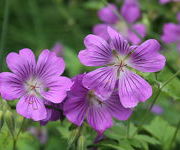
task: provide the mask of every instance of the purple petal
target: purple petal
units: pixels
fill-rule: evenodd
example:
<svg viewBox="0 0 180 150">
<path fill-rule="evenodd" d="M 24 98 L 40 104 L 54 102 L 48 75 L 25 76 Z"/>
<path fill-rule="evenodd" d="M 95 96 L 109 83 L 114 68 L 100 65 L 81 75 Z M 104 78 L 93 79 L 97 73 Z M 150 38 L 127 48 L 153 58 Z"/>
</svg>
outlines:
<svg viewBox="0 0 180 150">
<path fill-rule="evenodd" d="M 165 4 L 171 1 L 172 0 L 160 0 L 161 5 L 162 4 Z"/>
<path fill-rule="evenodd" d="M 152 112 L 159 115 L 163 113 L 164 111 L 162 107 L 158 105 L 154 105 L 151 110 L 151 112 Z"/>
<path fill-rule="evenodd" d="M 2 72 L 4 73 L 0 73 L 0 91 L 2 98 L 8 100 L 12 100 L 17 99 L 24 94 L 23 84 L 22 83 L 21 79 L 14 74 L 12 73 L 6 72 Z"/>
<path fill-rule="evenodd" d="M 16 109 L 18 113 L 26 118 L 31 119 L 35 121 L 37 121 L 42 120 L 46 118 L 47 114 L 45 107 L 43 103 L 43 100 L 37 97 L 30 95 L 26 95 L 28 96 L 23 96 L 17 104 L 16 107 Z"/>
<path fill-rule="evenodd" d="M 131 27 L 143 38 L 146 36 L 146 26 L 143 24 L 136 24 Z M 133 31 L 129 30 L 128 33 L 128 38 L 130 42 L 136 45 L 140 43 L 141 42 L 141 38 L 138 37 Z"/>
<path fill-rule="evenodd" d="M 68 120 L 69 120 L 73 123 L 79 126 L 81 125 L 87 113 L 88 108 L 88 104 L 86 98 L 87 97 L 71 97 L 69 98 L 65 101 L 63 109 L 64 111 L 64 113 Z"/>
<path fill-rule="evenodd" d="M 180 25 L 179 25 L 172 23 L 168 23 L 164 25 L 163 28 L 163 34 L 161 38 L 165 43 L 174 43 L 178 41 L 179 39 L 180 41 Z"/>
<path fill-rule="evenodd" d="M 109 26 L 105 24 L 98 24 L 94 26 L 93 29 L 93 34 L 97 35 L 101 37 L 107 41 L 109 40 L 109 36 L 107 32 L 107 27 Z"/>
<path fill-rule="evenodd" d="M 148 40 L 143 43 L 134 50 L 134 54 L 133 52 L 130 59 L 129 66 L 130 66 L 134 68 L 143 72 L 156 72 L 162 70 L 165 65 L 165 61 L 166 61 L 165 57 L 158 52 L 160 48 L 160 43 L 159 45 L 158 41 L 151 39 L 152 40 Z"/>
<path fill-rule="evenodd" d="M 103 39 L 102 38 L 95 35 L 89 35 L 85 38 L 84 43 L 87 49 L 79 52 L 79 53 L 78 57 L 82 64 L 83 64 L 87 66 L 99 66 L 108 64 L 112 59 L 112 52 L 110 48 L 108 43 Z"/>
<path fill-rule="evenodd" d="M 55 56 L 57 55 L 53 52 L 48 51 L 50 50 L 43 50 L 38 59 L 37 66 L 37 74 L 41 79 L 45 79 L 55 75 L 60 75 L 64 72 L 65 66 L 64 60 L 62 58 Z"/>
<path fill-rule="evenodd" d="M 127 22 L 132 23 L 136 21 L 140 16 L 141 14 L 139 6 L 136 0 L 126 0 L 122 7 L 121 12 L 123 16 Z"/>
<path fill-rule="evenodd" d="M 109 112 L 106 108 L 102 106 L 102 107 L 98 105 L 97 107 L 95 106 L 91 106 L 89 109 L 89 111 L 87 115 L 87 120 L 90 125 L 91 126 L 100 134 L 102 134 L 106 129 L 111 127 L 113 125 L 112 118 Z"/>
<path fill-rule="evenodd" d="M 21 77 L 25 79 L 26 78 L 33 74 L 35 70 L 35 57 L 33 53 L 30 49 L 26 48 L 21 50 L 20 49 L 19 54 L 13 52 L 8 54 L 7 58 L 6 59 L 7 64 L 9 69 L 16 74 Z"/>
<path fill-rule="evenodd" d="M 130 71 L 126 70 L 120 77 L 119 82 L 119 95 L 121 103 L 125 108 L 131 108 L 136 106 L 139 102 L 143 102 L 147 100 L 147 99 L 151 97 L 152 93 L 152 87 L 142 78 L 136 74 Z"/>
<path fill-rule="evenodd" d="M 108 110 L 111 114 L 114 117 L 119 120 L 126 120 L 131 116 L 132 112 L 132 110 L 128 108 L 124 108 L 120 102 L 120 98 L 119 97 L 118 92 L 114 92 L 109 99 L 105 101 L 105 105 L 106 105 Z"/>
<path fill-rule="evenodd" d="M 127 41 L 128 40 L 126 40 L 116 31 L 112 28 L 110 27 L 109 26 L 107 30 L 109 35 L 111 39 L 112 49 L 117 50 L 120 54 L 125 55 L 129 53 L 130 52 L 129 45 Z"/>
<path fill-rule="evenodd" d="M 180 41 L 177 45 L 178 50 L 180 53 Z"/>
<path fill-rule="evenodd" d="M 98 15 L 100 19 L 106 23 L 110 24 L 114 24 L 118 21 L 118 17 L 116 15 L 113 11 L 113 10 L 116 11 L 117 11 L 117 7 L 113 4 L 109 4 L 108 6 L 103 8 L 100 10 L 99 9 Z"/>
<path fill-rule="evenodd" d="M 177 15 L 177 19 L 179 22 L 180 24 L 180 12 L 178 12 Z"/>
<path fill-rule="evenodd" d="M 60 108 L 62 107 L 62 103 L 60 104 L 55 104 L 47 101 L 43 102 L 47 105 L 46 107 L 47 115 L 47 117 L 45 119 L 40 121 L 41 126 L 42 125 L 46 125 L 48 122 L 49 121 L 56 121 L 60 119 L 61 119 L 62 115 L 63 115 Z M 52 107 L 54 108 L 49 108 L 47 106 L 53 106 Z M 59 110 L 56 110 L 57 108 Z M 55 107 L 56 109 L 54 109 Z"/>
<path fill-rule="evenodd" d="M 102 67 L 104 68 L 100 68 L 86 74 L 83 79 L 83 85 L 87 88 L 95 91 L 96 94 L 104 100 L 105 100 L 110 97 L 114 89 L 116 81 L 117 81 L 117 70 L 113 67 Z"/>
<path fill-rule="evenodd" d="M 58 76 L 56 77 L 52 77 L 48 79 L 47 80 L 45 84 L 46 84 L 45 86 L 46 88 L 41 91 L 41 94 L 45 99 L 54 103 L 60 103 L 64 100 L 67 95 L 67 91 L 69 91 L 72 85 L 72 83 L 70 79 L 66 77 L 61 77 L 63 76 L 59 77 Z"/>
<path fill-rule="evenodd" d="M 80 74 L 76 76 L 72 79 L 73 83 L 73 84 L 69 93 L 69 96 L 83 97 L 87 97 L 86 96 L 88 92 L 88 88 L 87 90 L 82 84 L 82 79 L 83 79 L 85 74 Z"/>
<path fill-rule="evenodd" d="M 57 56 L 63 56 L 65 54 L 63 53 L 64 47 L 62 45 L 62 43 L 61 45 L 58 41 L 53 47 L 51 50 L 51 51 L 55 52 Z"/>
</svg>

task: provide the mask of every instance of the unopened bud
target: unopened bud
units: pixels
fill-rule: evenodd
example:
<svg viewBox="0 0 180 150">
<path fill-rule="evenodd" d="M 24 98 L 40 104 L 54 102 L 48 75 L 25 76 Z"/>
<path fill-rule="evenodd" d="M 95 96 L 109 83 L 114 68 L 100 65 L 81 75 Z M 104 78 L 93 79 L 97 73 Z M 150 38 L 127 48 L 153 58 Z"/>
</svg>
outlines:
<svg viewBox="0 0 180 150">
<path fill-rule="evenodd" d="M 3 112 L 4 111 L 0 111 L 0 131 L 4 123 Z"/>
<path fill-rule="evenodd" d="M 13 136 L 14 136 L 15 124 L 14 118 L 12 112 L 8 110 L 7 110 L 5 114 L 5 119 L 7 126 L 9 130 L 12 135 Z"/>
<path fill-rule="evenodd" d="M 78 148 L 76 149 L 81 150 L 85 150 L 85 137 L 82 135 L 81 135 L 78 140 L 78 146 L 77 144 Z"/>
<path fill-rule="evenodd" d="M 68 146 L 69 144 L 68 150 L 72 145 L 77 139 L 77 138 L 79 135 L 80 128 L 78 126 L 77 128 L 72 130 L 70 136 L 68 140 Z"/>
</svg>

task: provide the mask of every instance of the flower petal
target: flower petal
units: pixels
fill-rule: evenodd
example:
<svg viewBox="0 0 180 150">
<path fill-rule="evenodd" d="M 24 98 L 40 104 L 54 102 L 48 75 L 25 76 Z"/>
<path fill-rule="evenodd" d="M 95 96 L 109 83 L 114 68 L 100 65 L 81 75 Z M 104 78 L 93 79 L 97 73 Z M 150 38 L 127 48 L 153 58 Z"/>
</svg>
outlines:
<svg viewBox="0 0 180 150">
<path fill-rule="evenodd" d="M 79 53 L 78 57 L 82 64 L 83 64 L 87 66 L 100 66 L 108 64 L 112 59 L 112 52 L 110 48 L 108 43 L 103 39 L 102 38 L 95 35 L 89 35 L 85 38 L 84 43 L 87 49 L 79 52 Z"/>
<path fill-rule="evenodd" d="M 136 74 L 128 70 L 127 70 L 120 76 L 119 83 L 119 95 L 121 103 L 125 108 L 131 108 L 136 106 L 139 102 L 143 102 L 150 98 L 152 94 L 152 87 L 142 78 Z"/>
<path fill-rule="evenodd" d="M 136 48 L 132 54 L 129 62 L 129 66 L 130 66 L 138 70 L 145 72 L 156 72 L 161 70 L 165 66 L 165 62 L 166 60 L 164 56 L 159 53 L 158 54 L 158 49 L 159 51 L 160 47 L 159 43 L 155 40 L 151 39 L 146 41 Z"/>
<path fill-rule="evenodd" d="M 88 106 L 87 99 L 86 101 L 85 97 L 72 97 L 68 98 L 65 102 L 63 107 L 64 113 L 68 120 L 69 120 L 73 123 L 79 126 L 81 125 L 84 119 L 87 112 Z"/>
<path fill-rule="evenodd" d="M 33 53 L 30 49 L 26 48 L 21 50 L 20 49 L 19 54 L 13 52 L 9 53 L 6 59 L 7 64 L 9 69 L 13 72 L 19 76 L 24 78 L 25 79 L 29 77 L 30 75 L 34 73 L 35 69 L 35 57 Z"/>
<path fill-rule="evenodd" d="M 119 97 L 118 92 L 113 92 L 113 93 L 109 99 L 104 102 L 108 110 L 112 116 L 119 120 L 126 120 L 131 116 L 132 112 L 132 110 L 128 108 L 124 108 L 120 102 L 120 98 Z"/>
<path fill-rule="evenodd" d="M 88 89 L 87 89 L 83 86 L 82 81 L 84 77 L 85 74 L 80 74 L 76 76 L 72 79 L 73 83 L 73 84 L 69 93 L 68 92 L 69 96 L 82 97 L 86 97 L 86 96 L 88 93 Z"/>
<path fill-rule="evenodd" d="M 125 55 L 126 55 L 130 52 L 129 45 L 127 41 L 127 40 L 124 39 L 117 31 L 110 27 L 108 27 L 107 30 L 111 40 L 112 48 L 112 49 L 117 50 L 120 54 Z"/>
<path fill-rule="evenodd" d="M 45 79 L 55 75 L 60 75 L 64 72 L 65 66 L 64 60 L 62 58 L 55 56 L 57 55 L 53 52 L 48 51 L 50 50 L 43 50 L 38 59 L 37 66 L 37 75 L 43 79 Z"/>
<path fill-rule="evenodd" d="M 103 8 L 100 10 L 99 9 L 98 15 L 100 19 L 106 23 L 110 24 L 114 24 L 118 21 L 118 17 L 117 16 L 113 11 L 113 10 L 116 11 L 117 11 L 117 7 L 113 4 L 109 4 L 108 6 Z"/>
<path fill-rule="evenodd" d="M 136 24 L 131 27 L 143 38 L 146 36 L 146 26 L 143 24 Z M 134 31 L 129 30 L 128 33 L 128 38 L 130 42 L 134 44 L 138 44 L 142 41 L 140 37 L 136 36 L 138 35 L 133 32 Z"/>
<path fill-rule="evenodd" d="M 117 72 L 116 68 L 112 67 L 102 67 L 104 68 L 100 68 L 88 73 L 84 76 L 83 81 L 82 81 L 84 86 L 89 89 L 94 90 L 97 95 L 104 100 L 105 100 L 110 97 L 114 89 L 116 81 L 117 81 Z"/>
<path fill-rule="evenodd" d="M 127 22 L 132 23 L 136 21 L 140 16 L 141 14 L 140 9 L 136 0 L 126 0 L 122 7 L 121 12 L 123 16 Z"/>
<path fill-rule="evenodd" d="M 180 41 L 180 33 L 179 35 L 180 31 L 180 25 L 172 23 L 168 23 L 164 25 L 163 28 L 163 34 L 161 38 L 165 43 L 174 43 L 178 41 L 179 39 Z"/>
<path fill-rule="evenodd" d="M 99 106 L 91 106 L 89 109 L 87 116 L 87 120 L 90 125 L 91 126 L 100 134 L 102 134 L 106 129 L 111 127 L 113 125 L 112 118 L 108 110 L 103 106 L 102 107 L 98 105 Z"/>
<path fill-rule="evenodd" d="M 63 117 L 63 112 L 61 111 L 62 107 L 62 103 L 60 104 L 56 104 L 46 101 L 43 103 L 45 104 L 47 113 L 47 117 L 44 119 L 40 121 L 41 126 L 42 125 L 46 125 L 48 122 L 49 121 L 56 121 L 60 119 L 61 119 L 62 115 Z M 51 108 L 48 107 L 53 107 Z"/>
<path fill-rule="evenodd" d="M 26 118 L 31 119 L 35 121 L 37 121 L 42 120 L 46 118 L 47 114 L 45 107 L 43 103 L 43 100 L 31 95 L 25 95 L 27 96 L 23 96 L 17 104 L 16 109 L 18 113 Z"/>
<path fill-rule="evenodd" d="M 109 34 L 108 36 L 107 29 L 108 25 L 106 24 L 96 24 L 93 28 L 93 34 L 97 35 L 101 37 L 107 41 L 109 40 Z"/>
<path fill-rule="evenodd" d="M 4 73 L 0 73 L 0 92 L 3 99 L 9 100 L 13 100 L 18 98 L 24 94 L 23 84 L 22 83 L 21 79 L 14 74 L 9 72 L 2 72 Z"/>
<path fill-rule="evenodd" d="M 70 79 L 69 78 L 60 76 L 61 77 L 52 77 L 47 79 L 45 83 L 46 84 L 44 89 L 41 90 L 41 97 L 42 95 L 45 99 L 54 103 L 60 103 L 64 100 L 67 95 L 67 91 L 69 91 L 72 85 L 72 83 Z"/>
</svg>

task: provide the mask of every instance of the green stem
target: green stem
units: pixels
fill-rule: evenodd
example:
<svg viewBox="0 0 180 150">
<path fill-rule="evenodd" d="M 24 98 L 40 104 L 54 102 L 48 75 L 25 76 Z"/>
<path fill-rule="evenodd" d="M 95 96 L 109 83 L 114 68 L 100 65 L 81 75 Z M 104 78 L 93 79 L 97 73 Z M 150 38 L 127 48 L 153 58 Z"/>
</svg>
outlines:
<svg viewBox="0 0 180 150">
<path fill-rule="evenodd" d="M 127 123 L 127 138 L 129 138 L 130 125 L 130 120 L 128 120 Z"/>
<path fill-rule="evenodd" d="M 13 139 L 13 150 L 17 150 L 16 145 L 16 141 L 17 143 L 16 139 Z"/>
<path fill-rule="evenodd" d="M 169 150 L 172 150 L 173 143 L 175 142 L 177 135 L 178 132 L 180 127 L 180 119 L 178 123 L 175 131 L 172 139 L 169 147 Z"/>
<path fill-rule="evenodd" d="M 5 0 L 4 17 L 3 15 L 3 19 L 2 30 L 1 36 L 0 47 L 0 73 L 2 71 L 3 63 L 4 49 L 6 36 L 7 34 L 8 21 L 9 11 L 9 0 Z"/>
<path fill-rule="evenodd" d="M 19 136 L 23 128 L 25 122 L 25 118 L 23 118 L 20 129 L 19 130 L 16 136 L 17 137 L 13 137 L 13 150 L 16 150 L 17 149 L 16 146 Z"/>
<path fill-rule="evenodd" d="M 20 129 L 19 130 L 16 136 L 16 140 L 17 140 L 23 128 L 25 122 L 25 118 L 23 118 Z"/>
</svg>

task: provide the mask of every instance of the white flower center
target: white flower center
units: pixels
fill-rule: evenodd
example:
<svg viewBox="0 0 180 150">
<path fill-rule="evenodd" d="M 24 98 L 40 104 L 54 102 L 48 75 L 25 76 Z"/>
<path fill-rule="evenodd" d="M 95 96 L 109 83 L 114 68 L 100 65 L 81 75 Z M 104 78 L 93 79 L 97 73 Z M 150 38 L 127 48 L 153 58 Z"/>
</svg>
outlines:
<svg viewBox="0 0 180 150">
<path fill-rule="evenodd" d="M 114 59 L 113 62 L 113 66 L 117 67 L 118 71 L 120 71 L 124 72 L 124 70 L 127 66 L 128 63 L 127 56 L 123 56 L 119 55 L 117 51 L 113 50 L 113 55 Z"/>
<path fill-rule="evenodd" d="M 88 98 L 89 104 L 94 106 L 94 105 L 98 106 L 102 106 L 103 104 L 103 103 L 98 96 L 97 97 L 91 89 L 88 93 L 87 100 Z"/>
<path fill-rule="evenodd" d="M 40 96 L 40 91 L 43 87 L 42 81 L 41 83 L 40 80 L 39 80 L 35 78 L 32 78 L 28 79 L 25 83 L 25 89 L 29 95 Z"/>
</svg>

